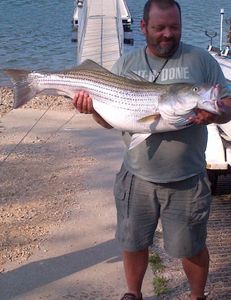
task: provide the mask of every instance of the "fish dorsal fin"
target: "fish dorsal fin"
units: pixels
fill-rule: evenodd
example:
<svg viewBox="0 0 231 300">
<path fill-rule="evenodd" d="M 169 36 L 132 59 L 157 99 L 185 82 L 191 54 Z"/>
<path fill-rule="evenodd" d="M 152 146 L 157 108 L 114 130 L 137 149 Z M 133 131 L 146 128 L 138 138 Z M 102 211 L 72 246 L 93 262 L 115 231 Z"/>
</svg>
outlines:
<svg viewBox="0 0 231 300">
<path fill-rule="evenodd" d="M 139 75 L 134 72 L 135 71 L 129 70 L 124 76 L 130 79 L 131 79 L 144 82 L 150 82 Z M 122 74 L 121 74 L 122 76 L 124 75 Z"/>
<path fill-rule="evenodd" d="M 103 70 L 107 72 L 111 72 L 94 61 L 89 59 L 88 59 L 84 61 L 79 65 L 78 66 L 77 68 L 80 69 L 86 69 L 97 70 L 101 70 L 101 71 Z"/>
<path fill-rule="evenodd" d="M 78 72 L 82 70 L 82 71 L 87 70 L 98 71 L 106 73 L 110 73 L 111 75 L 111 72 L 94 61 L 93 60 L 87 59 L 77 66 L 72 68 L 68 70 L 65 70 L 65 72 Z"/>
<path fill-rule="evenodd" d="M 149 115 L 142 118 L 137 121 L 138 122 L 143 123 L 147 123 L 151 124 L 160 118 L 160 114 L 152 114 L 154 115 Z"/>
</svg>

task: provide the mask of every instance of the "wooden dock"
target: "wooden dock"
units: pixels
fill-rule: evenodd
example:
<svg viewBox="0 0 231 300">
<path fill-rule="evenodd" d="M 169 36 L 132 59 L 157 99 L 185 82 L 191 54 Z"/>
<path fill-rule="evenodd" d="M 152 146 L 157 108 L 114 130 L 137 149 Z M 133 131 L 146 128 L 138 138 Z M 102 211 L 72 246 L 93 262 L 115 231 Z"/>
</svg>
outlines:
<svg viewBox="0 0 231 300">
<path fill-rule="evenodd" d="M 123 47 L 124 35 L 121 14 L 118 0 L 84 0 L 83 7 L 79 9 L 78 40 L 77 58 L 79 63 L 87 59 L 91 59 L 108 69 L 110 69 L 116 60 L 120 57 L 123 52 Z"/>
</svg>

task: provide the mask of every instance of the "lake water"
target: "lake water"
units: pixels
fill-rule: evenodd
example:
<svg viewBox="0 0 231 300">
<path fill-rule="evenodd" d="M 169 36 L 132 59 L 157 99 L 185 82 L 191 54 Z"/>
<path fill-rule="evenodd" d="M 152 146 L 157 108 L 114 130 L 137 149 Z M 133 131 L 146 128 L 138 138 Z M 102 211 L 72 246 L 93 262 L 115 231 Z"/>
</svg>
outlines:
<svg viewBox="0 0 231 300">
<path fill-rule="evenodd" d="M 0 69 L 9 68 L 20 68 L 55 70 L 69 68 L 76 65 L 76 44 L 71 41 L 73 34 L 71 24 L 74 6 L 74 0 L 42 0 L 38 1 L 28 0 L 0 0 Z M 220 8 L 225 8 L 225 18 L 231 17 L 231 0 L 225 0 L 219 1 L 211 0 L 207 1 L 203 0 L 179 0 L 182 8 L 183 31 L 182 40 L 189 43 L 206 48 L 209 42 L 209 38 L 205 36 L 205 30 L 210 31 L 215 31 L 219 34 L 214 40 L 214 46 L 219 46 L 220 14 Z M 135 48 L 142 46 L 145 42 L 139 27 L 140 20 L 142 16 L 142 11 L 146 0 L 126 0 L 134 21 L 133 26 L 133 30 L 134 46 L 125 45 L 125 52 L 130 51 Z M 0 85 L 10 85 L 8 80 L 0 71 Z"/>
</svg>

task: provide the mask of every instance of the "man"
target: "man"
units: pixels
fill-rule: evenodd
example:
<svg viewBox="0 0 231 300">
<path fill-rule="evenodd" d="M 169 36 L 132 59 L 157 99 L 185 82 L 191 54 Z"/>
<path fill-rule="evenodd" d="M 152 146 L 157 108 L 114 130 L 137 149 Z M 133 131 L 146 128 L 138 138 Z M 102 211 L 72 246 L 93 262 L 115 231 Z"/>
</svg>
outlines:
<svg viewBox="0 0 231 300">
<path fill-rule="evenodd" d="M 198 109 L 190 120 L 195 125 L 178 131 L 154 134 L 135 148 L 126 151 L 123 164 L 120 171 L 117 175 L 114 190 L 117 209 L 117 236 L 123 250 L 123 258 L 128 290 L 121 300 L 138 300 L 142 299 L 141 287 L 148 263 L 148 248 L 152 243 L 159 217 L 162 221 L 164 245 L 165 249 L 171 256 L 181 258 L 184 271 L 189 282 L 192 300 L 205 299 L 204 293 L 209 267 L 209 254 L 206 246 L 207 224 L 211 200 L 210 188 L 206 173 L 205 151 L 207 140 L 207 129 L 205 125 L 211 123 L 225 123 L 231 119 L 231 100 L 226 81 L 217 62 L 204 50 L 181 43 L 181 12 L 179 4 L 172 0 L 149 0 L 144 7 L 144 13 L 141 28 L 146 38 L 147 46 L 121 57 L 113 67 L 113 72 L 119 75 L 128 76 L 131 71 L 148 80 L 162 84 L 181 82 L 218 84 L 221 86 L 222 104 L 220 117 Z M 81 113 L 93 113 L 93 118 L 100 124 L 106 128 L 112 128 L 94 111 L 90 97 L 86 92 L 82 91 L 74 97 L 74 104 Z M 125 132 L 123 136 L 126 145 L 130 143 L 131 135 Z"/>
</svg>

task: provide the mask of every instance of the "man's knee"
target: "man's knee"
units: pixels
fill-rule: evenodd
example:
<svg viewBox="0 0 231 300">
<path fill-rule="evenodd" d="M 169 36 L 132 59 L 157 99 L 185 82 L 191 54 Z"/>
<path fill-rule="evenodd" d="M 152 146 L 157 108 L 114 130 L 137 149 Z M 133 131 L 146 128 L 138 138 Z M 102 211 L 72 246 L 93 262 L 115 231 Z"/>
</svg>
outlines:
<svg viewBox="0 0 231 300">
<path fill-rule="evenodd" d="M 207 264 L 208 259 L 209 261 L 209 254 L 207 246 L 206 245 L 203 249 L 193 256 L 189 257 L 185 257 L 181 259 L 184 260 L 186 260 L 192 263 L 202 265 L 200 264 L 205 264 L 205 263 Z"/>
</svg>

